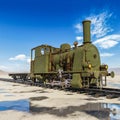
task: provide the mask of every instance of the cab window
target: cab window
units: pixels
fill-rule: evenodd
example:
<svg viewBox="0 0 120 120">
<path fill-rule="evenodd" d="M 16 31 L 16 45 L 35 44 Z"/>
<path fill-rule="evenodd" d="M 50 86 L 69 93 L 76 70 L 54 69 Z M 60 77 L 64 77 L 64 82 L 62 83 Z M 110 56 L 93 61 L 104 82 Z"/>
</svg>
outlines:
<svg viewBox="0 0 120 120">
<path fill-rule="evenodd" d="M 45 53 L 44 48 L 42 48 L 40 52 L 41 52 L 41 55 L 44 55 Z"/>
</svg>

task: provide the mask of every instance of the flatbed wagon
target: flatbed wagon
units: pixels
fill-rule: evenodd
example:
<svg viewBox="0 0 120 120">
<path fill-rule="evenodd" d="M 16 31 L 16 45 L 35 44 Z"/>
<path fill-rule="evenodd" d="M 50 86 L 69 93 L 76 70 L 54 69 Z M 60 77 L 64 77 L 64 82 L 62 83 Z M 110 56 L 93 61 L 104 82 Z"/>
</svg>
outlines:
<svg viewBox="0 0 120 120">
<path fill-rule="evenodd" d="M 21 79 L 25 81 L 26 80 L 30 79 L 30 73 L 10 73 L 9 76 L 11 76 L 14 80 Z"/>
</svg>

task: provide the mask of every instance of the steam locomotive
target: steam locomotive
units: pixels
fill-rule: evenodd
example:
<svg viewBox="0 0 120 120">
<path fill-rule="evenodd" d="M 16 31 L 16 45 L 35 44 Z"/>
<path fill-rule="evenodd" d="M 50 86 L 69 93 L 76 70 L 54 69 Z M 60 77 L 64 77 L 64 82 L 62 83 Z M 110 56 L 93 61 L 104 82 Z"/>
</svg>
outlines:
<svg viewBox="0 0 120 120">
<path fill-rule="evenodd" d="M 28 78 L 34 82 L 34 83 L 38 82 L 41 84 L 51 86 L 69 87 L 78 88 L 88 88 L 94 86 L 99 87 L 106 86 L 106 77 L 109 76 L 114 77 L 114 72 L 109 73 L 108 70 L 108 65 L 106 64 L 101 64 L 100 55 L 98 50 L 96 46 L 91 43 L 90 36 L 90 25 L 91 21 L 87 20 L 86 20 L 82 22 L 83 24 L 83 45 L 78 46 L 78 42 L 74 42 L 74 47 L 70 48 L 72 47 L 69 44 L 65 43 L 66 44 L 61 44 L 60 48 L 53 47 L 49 45 L 41 45 L 36 47 L 31 50 L 31 62 L 30 73 L 20 73 L 8 74 L 11 76 L 15 79 L 19 79 L 28 80 Z"/>
</svg>

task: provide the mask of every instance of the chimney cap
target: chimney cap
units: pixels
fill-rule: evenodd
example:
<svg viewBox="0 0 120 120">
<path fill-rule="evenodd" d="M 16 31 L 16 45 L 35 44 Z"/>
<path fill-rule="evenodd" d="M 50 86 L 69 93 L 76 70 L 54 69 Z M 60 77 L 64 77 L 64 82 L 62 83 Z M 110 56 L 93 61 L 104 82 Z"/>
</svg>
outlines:
<svg viewBox="0 0 120 120">
<path fill-rule="evenodd" d="M 91 22 L 91 20 L 85 20 L 81 23 L 88 22 L 92 23 Z"/>
</svg>

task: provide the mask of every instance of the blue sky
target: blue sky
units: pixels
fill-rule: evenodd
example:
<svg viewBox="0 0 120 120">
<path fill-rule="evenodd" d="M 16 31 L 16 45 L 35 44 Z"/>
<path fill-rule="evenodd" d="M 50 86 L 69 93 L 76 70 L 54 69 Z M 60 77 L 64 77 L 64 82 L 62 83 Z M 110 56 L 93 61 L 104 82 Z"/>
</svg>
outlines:
<svg viewBox="0 0 120 120">
<path fill-rule="evenodd" d="M 102 64 L 108 64 L 110 68 L 116 67 L 120 67 L 120 22 L 120 1 L 118 0 L 59 0 L 61 1 L 53 0 L 0 0 L 0 39 L 1 43 L 0 50 L 0 69 L 10 72 L 24 72 L 29 71 L 29 67 L 30 51 L 33 47 L 43 44 L 47 44 L 51 45 L 55 47 L 59 47 L 63 43 L 68 43 L 72 46 L 73 42 L 77 40 L 81 45 L 83 40 L 82 35 L 82 20 L 88 19 L 92 21 L 91 26 L 91 39 L 92 43 L 96 45 L 100 51 L 101 59 Z"/>
</svg>

